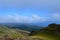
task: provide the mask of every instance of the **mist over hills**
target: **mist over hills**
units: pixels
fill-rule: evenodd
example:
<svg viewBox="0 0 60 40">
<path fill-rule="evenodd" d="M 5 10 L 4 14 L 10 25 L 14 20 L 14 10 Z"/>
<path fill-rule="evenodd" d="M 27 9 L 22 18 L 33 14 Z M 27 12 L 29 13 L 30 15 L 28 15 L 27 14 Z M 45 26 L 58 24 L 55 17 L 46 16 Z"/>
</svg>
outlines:
<svg viewBox="0 0 60 40">
<path fill-rule="evenodd" d="M 43 22 L 39 23 L 41 22 L 33 23 L 15 23 L 17 22 L 13 23 L 14 22 L 10 23 L 0 23 L 2 25 L 11 25 L 9 26 L 14 25 L 33 25 L 41 27 L 45 27 L 52 23 L 55 23 L 60 24 L 60 22 L 58 21 L 49 21 L 47 22 Z"/>
</svg>

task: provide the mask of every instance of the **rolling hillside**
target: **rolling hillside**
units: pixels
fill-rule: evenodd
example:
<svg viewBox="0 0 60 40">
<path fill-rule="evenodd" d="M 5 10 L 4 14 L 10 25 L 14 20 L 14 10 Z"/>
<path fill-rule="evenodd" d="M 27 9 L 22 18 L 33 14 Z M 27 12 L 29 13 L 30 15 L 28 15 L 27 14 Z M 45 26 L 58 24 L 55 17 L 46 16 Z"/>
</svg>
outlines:
<svg viewBox="0 0 60 40">
<path fill-rule="evenodd" d="M 26 39 L 26 40 L 60 40 L 60 25 L 59 24 L 49 24 L 48 27 L 45 27 L 41 29 L 39 28 L 39 30 L 37 31 L 36 30 L 33 30 L 30 32 L 25 30 L 20 30 L 20 28 L 18 29 L 18 27 L 15 28 L 6 27 L 6 26 L 0 26 L 0 37 L 3 37 L 4 35 L 8 35 L 11 36 L 12 38 L 17 38 L 18 39 L 18 38 L 21 38 L 22 40 L 25 40 Z M 30 28 L 30 27 L 29 28 Z M 33 27 L 32 27 L 33 28 Z M 31 30 L 31 29 L 30 30 Z"/>
<path fill-rule="evenodd" d="M 0 26 L 0 40 L 6 40 L 4 39 L 13 40 L 36 40 L 34 39 L 39 40 L 41 39 L 36 37 L 30 36 L 29 35 L 30 32 L 23 30 L 15 29 L 11 29 L 7 27 L 3 26 Z"/>
<path fill-rule="evenodd" d="M 46 27 L 42 29 L 39 30 L 41 31 L 35 31 L 31 32 L 31 34 L 29 35 L 39 37 L 44 40 L 60 40 L 60 25 L 58 24 L 49 24 L 48 27 Z"/>
<path fill-rule="evenodd" d="M 18 35 L 17 32 L 4 26 L 0 26 L 0 37 L 4 36 L 5 35 L 11 35 L 9 36 L 15 37 L 20 36 L 20 32 Z"/>
</svg>

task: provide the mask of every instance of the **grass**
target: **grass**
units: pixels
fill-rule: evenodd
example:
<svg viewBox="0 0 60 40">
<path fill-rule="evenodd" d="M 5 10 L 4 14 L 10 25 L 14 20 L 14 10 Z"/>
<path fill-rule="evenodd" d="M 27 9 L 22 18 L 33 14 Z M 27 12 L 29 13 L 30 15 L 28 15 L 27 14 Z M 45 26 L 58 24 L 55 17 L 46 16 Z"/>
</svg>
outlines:
<svg viewBox="0 0 60 40">
<path fill-rule="evenodd" d="M 55 34 L 43 32 L 39 32 L 32 35 L 33 36 L 29 36 L 27 37 L 34 38 L 38 38 L 44 40 L 60 40 L 60 36 L 55 35 Z M 3 35 L 8 35 L 12 37 L 12 38 L 23 37 L 24 37 L 24 35 L 19 33 L 19 32 L 16 32 L 17 30 L 10 29 L 6 27 L 0 27 L 0 37 L 5 36 Z M 20 30 L 21 33 L 22 30 Z"/>
<path fill-rule="evenodd" d="M 43 40 L 60 40 L 60 36 L 54 35 L 55 34 L 43 33 L 42 32 L 40 33 L 40 32 L 32 35 L 40 38 Z"/>
<path fill-rule="evenodd" d="M 0 25 L 0 37 L 5 36 L 3 35 L 8 35 L 12 37 L 12 38 L 16 38 L 17 37 L 22 36 L 22 34 L 18 33 L 14 30 L 10 29 L 6 27 L 1 26 L 3 27 L 1 27 Z"/>
</svg>

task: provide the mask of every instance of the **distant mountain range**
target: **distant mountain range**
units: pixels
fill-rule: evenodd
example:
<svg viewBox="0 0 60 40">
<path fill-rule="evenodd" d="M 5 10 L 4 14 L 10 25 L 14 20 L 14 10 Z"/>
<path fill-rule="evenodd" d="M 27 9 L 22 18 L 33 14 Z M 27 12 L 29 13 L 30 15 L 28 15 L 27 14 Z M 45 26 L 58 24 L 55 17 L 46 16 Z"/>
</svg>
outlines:
<svg viewBox="0 0 60 40">
<path fill-rule="evenodd" d="M 2 23 L 4 24 L 0 24 L 1 25 L 2 25 L 6 26 L 12 29 L 19 29 L 29 31 L 33 31 L 31 30 L 37 31 L 41 29 L 42 28 L 44 27 L 40 26 L 28 24 L 24 24 L 16 23 Z"/>
</svg>

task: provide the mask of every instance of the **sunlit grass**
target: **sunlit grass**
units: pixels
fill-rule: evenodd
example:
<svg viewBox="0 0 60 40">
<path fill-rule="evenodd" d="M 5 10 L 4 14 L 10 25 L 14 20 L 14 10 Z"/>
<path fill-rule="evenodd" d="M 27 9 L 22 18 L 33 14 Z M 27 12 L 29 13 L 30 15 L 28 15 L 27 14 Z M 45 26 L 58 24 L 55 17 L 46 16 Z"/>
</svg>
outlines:
<svg viewBox="0 0 60 40">
<path fill-rule="evenodd" d="M 44 40 L 60 40 L 60 37 L 52 34 L 41 33 L 37 33 L 37 34 L 32 35 L 40 38 Z"/>
</svg>

